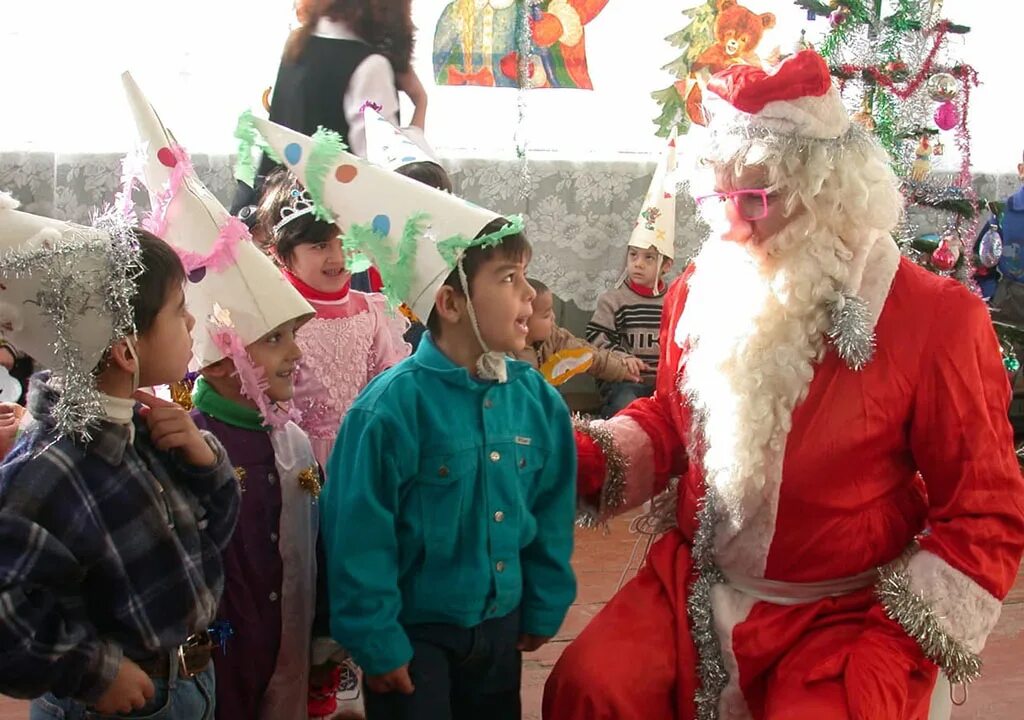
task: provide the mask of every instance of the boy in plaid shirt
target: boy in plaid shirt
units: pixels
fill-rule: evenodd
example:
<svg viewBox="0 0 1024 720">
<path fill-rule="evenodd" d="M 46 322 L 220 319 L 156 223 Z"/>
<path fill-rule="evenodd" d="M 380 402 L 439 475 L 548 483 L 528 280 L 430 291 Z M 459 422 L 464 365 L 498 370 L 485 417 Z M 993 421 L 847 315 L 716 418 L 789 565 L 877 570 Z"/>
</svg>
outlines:
<svg viewBox="0 0 1024 720">
<path fill-rule="evenodd" d="M 220 443 L 198 430 L 185 410 L 137 389 L 172 382 L 185 374 L 191 353 L 190 329 L 195 322 L 184 305 L 182 264 L 170 247 L 150 234 L 122 229 L 111 237 L 95 231 L 18 212 L 11 197 L 0 193 L 1 299 L 25 314 L 19 343 L 54 371 L 34 377 L 28 400 L 33 420 L 0 468 L 0 693 L 34 698 L 30 718 L 81 718 L 88 710 L 103 714 L 167 712 L 162 718 L 213 718 L 212 642 L 207 629 L 216 611 L 224 584 L 220 555 L 231 536 L 240 502 L 234 471 Z M 118 297 L 125 299 L 120 316 L 115 311 Z M 72 302 L 68 325 L 60 322 Z"/>
</svg>

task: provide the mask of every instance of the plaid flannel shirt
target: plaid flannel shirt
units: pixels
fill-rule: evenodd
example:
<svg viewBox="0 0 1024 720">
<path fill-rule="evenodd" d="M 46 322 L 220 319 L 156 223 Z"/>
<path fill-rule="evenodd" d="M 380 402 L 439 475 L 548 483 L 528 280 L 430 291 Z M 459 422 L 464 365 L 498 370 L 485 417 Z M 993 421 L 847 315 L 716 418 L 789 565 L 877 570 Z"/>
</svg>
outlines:
<svg viewBox="0 0 1024 720">
<path fill-rule="evenodd" d="M 58 395 L 44 374 L 33 379 L 28 408 L 36 419 L 0 467 L 0 693 L 31 698 L 47 692 L 95 703 L 113 679 L 123 656 L 140 659 L 171 651 L 189 636 L 206 628 L 215 616 L 224 582 L 220 555 L 234 529 L 240 501 L 234 470 L 218 440 L 204 433 L 219 462 L 211 469 L 185 465 L 176 454 L 163 452 L 153 447 L 145 422 L 136 414 L 133 441 L 130 427 L 101 422 L 87 446 L 66 437 L 55 441 L 51 411 Z"/>
</svg>

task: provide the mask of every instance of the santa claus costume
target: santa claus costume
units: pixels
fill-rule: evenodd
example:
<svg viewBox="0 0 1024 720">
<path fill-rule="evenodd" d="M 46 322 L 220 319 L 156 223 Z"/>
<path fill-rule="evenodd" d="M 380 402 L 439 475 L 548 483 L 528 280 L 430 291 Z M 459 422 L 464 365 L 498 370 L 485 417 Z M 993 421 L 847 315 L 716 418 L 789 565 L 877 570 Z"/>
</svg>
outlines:
<svg viewBox="0 0 1024 720">
<path fill-rule="evenodd" d="M 1010 389 L 985 306 L 964 287 L 903 259 L 890 235 L 902 210 L 896 182 L 878 142 L 849 120 L 820 56 L 804 50 L 768 74 L 753 67 L 733 67 L 714 77 L 709 88 L 726 102 L 713 113 L 703 159 L 716 178 L 711 201 L 724 208 L 722 223 L 667 294 L 661 330 L 661 357 L 654 396 L 636 401 L 611 420 L 579 425 L 580 491 L 598 521 L 643 502 L 679 476 L 674 526 L 652 548 L 645 566 L 565 652 L 547 683 L 543 714 L 552 720 L 855 718 L 922 720 L 948 713 L 951 686 L 957 698 L 980 671 L 979 654 L 1013 582 L 1024 545 L 1024 490 L 1007 417 Z"/>
</svg>

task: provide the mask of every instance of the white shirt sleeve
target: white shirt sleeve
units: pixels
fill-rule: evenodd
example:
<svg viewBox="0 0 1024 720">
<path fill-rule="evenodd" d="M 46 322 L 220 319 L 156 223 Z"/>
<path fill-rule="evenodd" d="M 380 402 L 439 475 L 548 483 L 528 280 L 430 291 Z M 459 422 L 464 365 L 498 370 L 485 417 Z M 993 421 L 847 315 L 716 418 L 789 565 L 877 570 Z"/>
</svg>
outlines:
<svg viewBox="0 0 1024 720">
<path fill-rule="evenodd" d="M 366 158 L 366 144 L 364 118 L 360 110 L 366 101 L 370 101 L 379 105 L 382 116 L 390 120 L 397 126 L 399 118 L 399 107 L 393 70 L 389 61 L 381 54 L 371 54 L 356 68 L 351 78 L 343 100 L 343 110 L 350 129 L 347 140 L 351 153 Z"/>
</svg>

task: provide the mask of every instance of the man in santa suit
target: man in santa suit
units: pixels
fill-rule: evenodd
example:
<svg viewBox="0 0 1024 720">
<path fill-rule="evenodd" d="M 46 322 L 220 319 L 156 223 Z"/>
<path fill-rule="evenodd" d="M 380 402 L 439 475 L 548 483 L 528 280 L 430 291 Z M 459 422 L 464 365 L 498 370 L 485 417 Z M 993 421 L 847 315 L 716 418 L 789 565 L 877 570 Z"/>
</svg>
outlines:
<svg viewBox="0 0 1024 720">
<path fill-rule="evenodd" d="M 549 720 L 792 719 L 924 720 L 933 716 L 979 674 L 981 650 L 1017 573 L 1024 542 L 1024 489 L 1006 416 L 1010 390 L 986 307 L 958 282 L 933 275 L 902 257 L 890 235 L 901 214 L 901 198 L 885 152 L 859 125 L 851 124 L 822 58 L 804 50 L 769 73 L 740 65 L 713 77 L 709 87 L 721 107 L 713 108 L 703 163 L 714 177 L 712 236 L 669 292 L 664 305 L 659 370 L 654 397 L 635 402 L 611 420 L 579 424 L 580 492 L 599 520 L 644 502 L 678 476 L 675 524 L 652 548 L 645 565 L 564 652 L 545 689 L 544 714 Z"/>
</svg>

